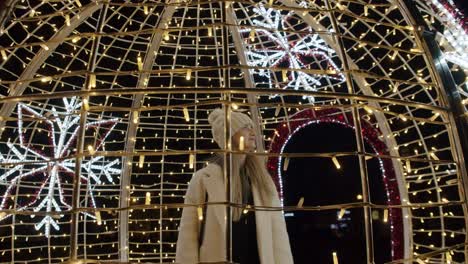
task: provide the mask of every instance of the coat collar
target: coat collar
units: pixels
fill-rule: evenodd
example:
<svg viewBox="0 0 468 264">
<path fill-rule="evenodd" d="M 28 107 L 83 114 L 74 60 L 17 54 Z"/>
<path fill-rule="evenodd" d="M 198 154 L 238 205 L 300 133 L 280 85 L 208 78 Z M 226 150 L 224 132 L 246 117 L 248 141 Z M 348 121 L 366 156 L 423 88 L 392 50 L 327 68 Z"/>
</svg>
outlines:
<svg viewBox="0 0 468 264">
<path fill-rule="evenodd" d="M 225 188 L 224 184 L 223 173 L 221 167 L 215 164 L 210 164 L 205 167 L 200 171 L 204 174 L 203 181 L 204 185 L 208 193 L 210 201 L 214 202 L 222 202 L 226 201 L 225 192 L 224 193 Z"/>
<path fill-rule="evenodd" d="M 226 202 L 227 200 L 225 196 L 225 187 L 223 173 L 222 168 L 218 165 L 211 163 L 204 168 L 199 171 L 204 174 L 203 181 L 205 187 L 208 193 L 210 202 Z M 260 193 L 256 185 L 252 183 L 252 191 L 254 198 L 254 205 L 259 206 L 263 205 L 260 198 Z M 279 197 L 273 196 L 268 198 L 272 200 L 272 206 L 280 206 Z M 221 216 L 220 221 L 224 218 Z"/>
<path fill-rule="evenodd" d="M 258 248 L 260 253 L 261 263 L 274 263 L 272 254 L 268 253 L 273 246 L 271 214 L 267 211 L 255 211 L 257 225 L 256 225 L 258 240 Z M 203 178 L 204 184 L 208 193 L 210 203 L 211 202 L 226 202 L 225 192 L 225 188 L 222 170 L 220 166 L 214 164 L 210 164 L 202 170 L 205 176 Z M 225 225 L 226 213 L 225 206 L 213 206 L 217 221 L 220 226 L 221 230 L 225 230 Z M 260 197 L 260 193 L 256 185 L 252 183 L 252 190 L 254 205 L 262 205 Z"/>
<path fill-rule="evenodd" d="M 203 177 L 204 185 L 208 194 L 209 202 L 226 202 L 225 188 L 222 169 L 221 167 L 215 164 L 210 164 L 202 170 L 205 177 Z M 224 206 L 214 206 L 215 214 L 219 224 L 224 225 L 223 223 L 225 218 L 225 213 Z"/>
</svg>

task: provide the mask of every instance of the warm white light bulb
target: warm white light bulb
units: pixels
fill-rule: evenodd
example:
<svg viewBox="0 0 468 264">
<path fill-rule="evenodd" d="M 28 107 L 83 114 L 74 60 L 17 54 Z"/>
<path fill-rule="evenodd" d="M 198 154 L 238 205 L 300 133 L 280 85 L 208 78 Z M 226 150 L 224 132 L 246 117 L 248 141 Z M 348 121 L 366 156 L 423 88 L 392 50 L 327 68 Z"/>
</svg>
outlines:
<svg viewBox="0 0 468 264">
<path fill-rule="evenodd" d="M 139 168 L 143 168 L 144 163 L 145 159 L 145 156 L 144 155 L 140 155 L 139 160 L 139 165 L 138 163 Z"/>
<path fill-rule="evenodd" d="M 5 50 L 0 50 L 1 55 L 3 60 L 7 60 L 7 54 Z"/>
<path fill-rule="evenodd" d="M 202 207 L 198 207 L 197 210 L 198 218 L 200 221 L 203 220 L 203 212 Z"/>
<path fill-rule="evenodd" d="M 190 120 L 190 116 L 188 110 L 188 108 L 184 107 L 183 110 L 184 118 L 186 122 L 189 122 Z"/>
<path fill-rule="evenodd" d="M 67 14 L 65 17 L 65 22 L 66 26 L 70 26 L 70 16 Z"/>
<path fill-rule="evenodd" d="M 145 205 L 150 205 L 151 203 L 151 194 L 150 192 L 146 192 L 145 203 Z"/>
<path fill-rule="evenodd" d="M 138 70 L 141 71 L 143 70 L 143 66 L 142 59 L 140 56 L 141 55 L 138 55 L 137 60 L 137 62 Z"/>
<path fill-rule="evenodd" d="M 97 222 L 97 225 L 102 225 L 102 221 L 100 212 L 98 211 L 96 211 L 95 214 Z"/>
<path fill-rule="evenodd" d="M 338 216 L 338 219 L 342 219 L 342 217 L 343 217 L 345 213 L 345 209 L 343 208 L 341 208 Z"/>
<path fill-rule="evenodd" d="M 337 253 L 338 252 L 333 252 L 332 254 L 333 260 L 333 264 L 339 264 Z"/>
<path fill-rule="evenodd" d="M 252 43 L 255 39 L 255 29 L 251 29 L 250 33 L 249 34 L 250 41 L 252 41 Z"/>
<path fill-rule="evenodd" d="M 88 147 L 87 147 L 90 154 L 93 155 L 95 152 L 95 150 L 93 146 L 92 145 L 88 145 Z"/>
<path fill-rule="evenodd" d="M 242 151 L 243 151 L 245 147 L 245 143 L 244 140 L 245 142 L 244 136 L 241 136 L 239 140 L 239 150 Z"/>
<path fill-rule="evenodd" d="M 90 74 L 89 77 L 89 84 L 88 88 L 90 89 L 92 88 L 96 88 L 96 75 L 94 74 Z"/>
<path fill-rule="evenodd" d="M 133 111 L 133 123 L 136 124 L 137 124 L 139 120 L 139 116 L 138 111 Z"/>
<path fill-rule="evenodd" d="M 194 168 L 194 164 L 195 156 L 194 154 L 190 154 L 189 157 L 189 168 L 192 169 Z"/>
<path fill-rule="evenodd" d="M 332 157 L 332 160 L 337 169 L 340 169 L 341 167 L 341 166 L 337 158 L 336 157 Z"/>
</svg>

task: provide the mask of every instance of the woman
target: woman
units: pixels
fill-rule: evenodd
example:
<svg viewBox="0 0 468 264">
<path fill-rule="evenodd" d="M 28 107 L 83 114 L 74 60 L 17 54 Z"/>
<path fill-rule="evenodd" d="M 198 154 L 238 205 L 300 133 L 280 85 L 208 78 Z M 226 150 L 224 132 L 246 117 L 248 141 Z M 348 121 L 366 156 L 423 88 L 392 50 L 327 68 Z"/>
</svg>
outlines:
<svg viewBox="0 0 468 264">
<path fill-rule="evenodd" d="M 247 264 L 289 264 L 293 263 L 289 240 L 284 218 L 281 211 L 253 211 L 243 212 L 241 208 L 234 207 L 232 215 L 232 242 L 233 262 Z M 226 261 L 226 216 L 225 205 L 209 205 L 206 210 L 206 216 L 201 222 L 198 216 L 200 212 L 196 207 L 184 207 L 181 220 L 176 252 L 176 263 L 185 264 L 219 262 Z M 263 159 L 259 156 L 248 154 L 233 154 L 231 185 L 233 203 L 260 206 L 280 206 L 277 190 L 267 170 Z M 202 204 L 208 196 L 208 202 L 225 202 L 226 200 L 223 172 L 223 156 L 216 156 L 207 166 L 194 174 L 189 184 L 185 197 L 185 204 Z M 245 114 L 238 112 L 231 112 L 232 145 L 234 150 L 238 150 L 242 144 L 247 153 L 252 152 L 256 147 L 255 135 L 252 120 Z M 224 110 L 216 109 L 209 115 L 208 120 L 211 125 L 213 138 L 222 149 L 224 148 Z M 204 220 L 204 231 L 202 235 L 200 230 Z"/>
</svg>

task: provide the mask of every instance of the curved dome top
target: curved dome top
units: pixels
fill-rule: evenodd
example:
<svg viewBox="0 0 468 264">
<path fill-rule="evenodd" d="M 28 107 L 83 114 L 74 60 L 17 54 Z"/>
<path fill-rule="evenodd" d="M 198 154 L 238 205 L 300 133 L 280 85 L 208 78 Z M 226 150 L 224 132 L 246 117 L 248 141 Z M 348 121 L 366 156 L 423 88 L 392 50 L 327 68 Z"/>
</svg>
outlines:
<svg viewBox="0 0 468 264">
<path fill-rule="evenodd" d="M 259 154 L 269 156 L 270 162 L 277 162 L 287 155 L 274 149 L 298 124 L 326 113 L 327 118 L 340 116 L 347 125 L 371 129 L 386 149 L 379 152 L 357 148 L 359 153 L 320 153 L 321 158 L 331 159 L 341 155 L 356 155 L 365 163 L 365 157 L 377 157 L 394 170 L 394 196 L 388 194 L 388 203 L 398 208 L 390 211 L 392 227 L 399 220 L 401 238 L 392 249 L 392 259 L 410 258 L 440 249 L 444 253 L 420 258 L 435 262 L 448 258 L 444 250 L 457 245 L 451 255 L 455 261 L 463 262 L 465 255 L 459 244 L 465 240 L 465 207 L 463 186 L 457 180 L 466 175 L 461 142 L 453 113 L 452 92 L 458 95 L 458 111 L 466 111 L 467 96 L 465 71 L 466 32 L 448 18 L 447 8 L 420 0 L 409 6 L 409 1 L 308 1 L 286 0 L 250 1 L 70 1 L 19 1 L 9 0 L 0 14 L 0 164 L 0 261 L 59 261 L 71 258 L 150 262 L 173 261 L 183 196 L 192 173 L 204 165 L 206 157 L 219 150 L 212 139 L 206 115 L 216 107 L 248 112 L 257 126 Z M 455 80 L 452 91 L 441 75 L 423 33 L 424 29 L 435 29 Z M 461 38 L 459 45 L 451 40 Z"/>
</svg>

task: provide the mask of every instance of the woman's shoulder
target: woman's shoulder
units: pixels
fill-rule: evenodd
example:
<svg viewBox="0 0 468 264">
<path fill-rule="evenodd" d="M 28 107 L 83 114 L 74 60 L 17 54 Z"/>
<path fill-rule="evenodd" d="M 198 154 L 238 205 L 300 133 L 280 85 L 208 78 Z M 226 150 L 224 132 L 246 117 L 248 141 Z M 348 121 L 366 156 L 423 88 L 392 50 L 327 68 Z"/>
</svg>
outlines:
<svg viewBox="0 0 468 264">
<path fill-rule="evenodd" d="M 218 165 L 214 164 L 209 164 L 207 165 L 201 169 L 197 170 L 193 175 L 189 183 L 189 187 L 195 188 L 198 186 L 205 186 L 206 184 L 206 180 L 211 180 L 211 179 L 215 180 L 219 178 L 220 179 L 222 179 L 222 171 L 220 167 Z"/>
<path fill-rule="evenodd" d="M 214 163 L 208 163 L 205 167 L 195 172 L 194 176 L 192 177 L 201 177 L 205 176 L 208 177 L 222 175 L 222 170 L 220 166 Z"/>
</svg>

